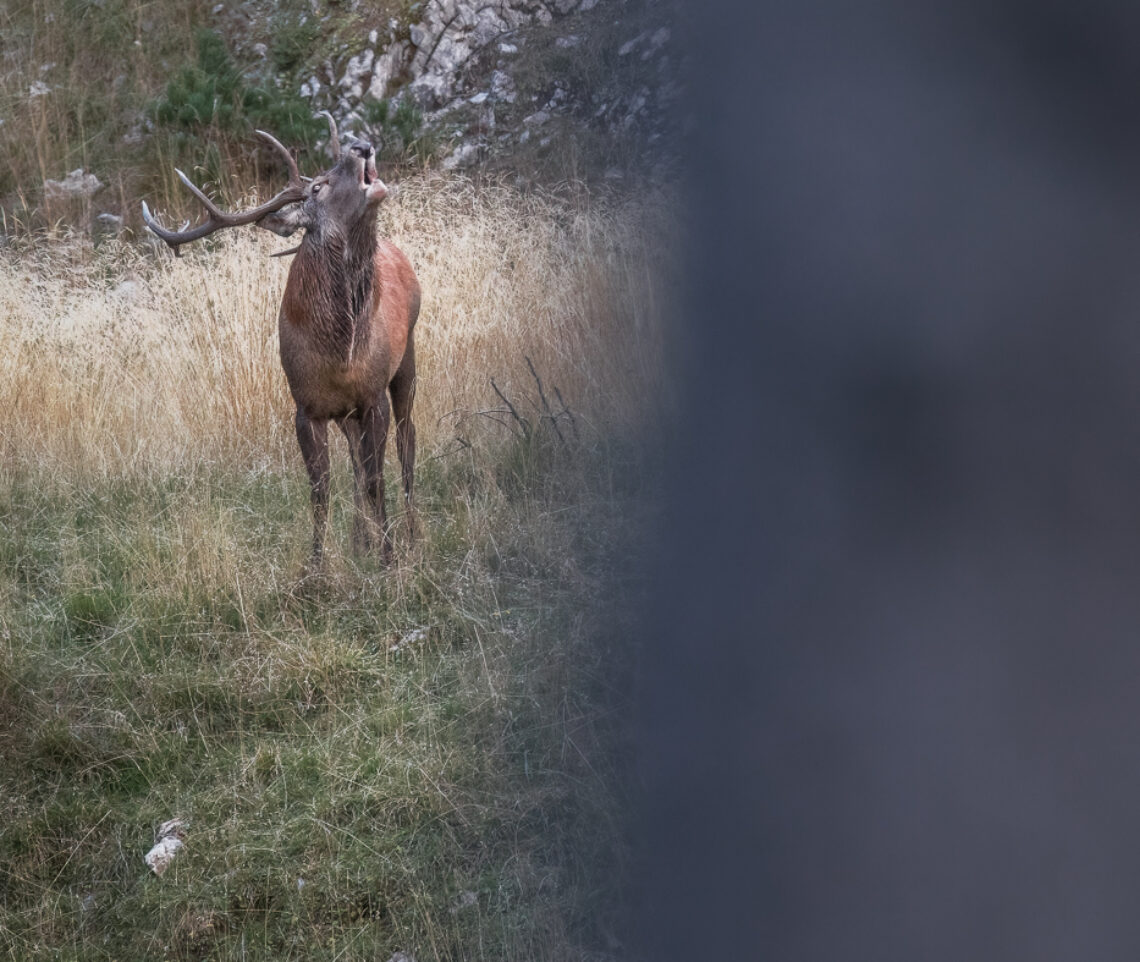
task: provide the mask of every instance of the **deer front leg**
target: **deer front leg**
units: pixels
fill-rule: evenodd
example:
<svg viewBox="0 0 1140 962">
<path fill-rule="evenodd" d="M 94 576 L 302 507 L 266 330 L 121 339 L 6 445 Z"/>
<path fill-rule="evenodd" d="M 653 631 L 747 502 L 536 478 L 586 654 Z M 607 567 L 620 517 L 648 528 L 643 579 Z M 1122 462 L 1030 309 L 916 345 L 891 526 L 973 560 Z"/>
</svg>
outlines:
<svg viewBox="0 0 1140 962">
<path fill-rule="evenodd" d="M 373 520 L 378 527 L 382 560 L 386 563 L 392 559 L 392 545 L 386 521 L 385 497 L 383 475 L 383 463 L 390 418 L 390 408 L 387 396 L 382 391 L 374 404 L 362 414 L 361 458 L 365 483 L 365 495 Z"/>
<path fill-rule="evenodd" d="M 311 571 L 318 571 L 322 565 L 324 533 L 327 521 L 329 497 L 329 457 L 326 419 L 311 418 L 299 407 L 296 414 L 296 433 L 310 481 L 313 518 L 313 544 L 311 564 Z"/>
<path fill-rule="evenodd" d="M 368 480 L 364 465 L 362 449 L 363 439 L 363 424 L 359 414 L 355 413 L 344 418 L 336 419 L 348 442 L 354 477 L 354 517 L 352 535 L 353 552 L 359 555 L 371 550 L 378 534 L 373 516 L 374 508 L 367 494 Z"/>
</svg>

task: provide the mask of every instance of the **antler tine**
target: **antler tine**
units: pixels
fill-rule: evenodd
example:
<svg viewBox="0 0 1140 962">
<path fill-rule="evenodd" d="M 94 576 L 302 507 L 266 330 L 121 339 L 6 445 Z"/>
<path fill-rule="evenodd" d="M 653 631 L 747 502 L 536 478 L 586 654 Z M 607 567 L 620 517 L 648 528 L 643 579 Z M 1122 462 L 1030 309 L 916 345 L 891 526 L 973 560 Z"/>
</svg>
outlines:
<svg viewBox="0 0 1140 962">
<path fill-rule="evenodd" d="M 143 200 L 142 205 L 142 213 L 144 221 L 151 231 L 170 246 L 176 256 L 181 256 L 180 245 L 200 238 L 218 229 L 221 225 L 211 218 L 197 227 L 191 230 L 172 231 L 160 225 L 151 213 L 147 204 Z"/>
<path fill-rule="evenodd" d="M 335 120 L 329 111 L 323 110 L 318 113 L 318 116 L 324 116 L 327 120 L 330 131 L 330 145 L 332 149 L 333 157 L 334 161 L 339 161 L 341 152 L 338 129 Z"/>
<path fill-rule="evenodd" d="M 255 133 L 271 144 L 280 154 L 285 161 L 289 171 L 289 185 L 300 185 L 302 178 L 299 172 L 296 161 L 291 152 L 272 135 L 262 130 L 256 130 Z"/>
<path fill-rule="evenodd" d="M 179 169 L 175 168 L 175 172 L 180 180 L 206 208 L 209 214 L 215 217 L 221 218 L 226 216 L 201 189 L 189 179 L 187 175 Z"/>
<path fill-rule="evenodd" d="M 271 135 L 262 131 L 256 132 L 275 147 L 285 160 L 289 169 L 289 181 L 286 187 L 266 203 L 245 211 L 227 213 L 218 208 L 210 198 L 180 170 L 175 170 L 178 177 L 206 209 L 208 217 L 202 223 L 188 230 L 172 231 L 159 224 L 144 201 L 142 206 L 143 218 L 148 228 L 172 248 L 176 256 L 180 256 L 181 245 L 198 239 L 225 227 L 239 226 L 256 222 L 268 214 L 277 211 L 290 204 L 303 200 L 305 195 L 305 188 L 295 160 L 287 149 Z"/>
</svg>

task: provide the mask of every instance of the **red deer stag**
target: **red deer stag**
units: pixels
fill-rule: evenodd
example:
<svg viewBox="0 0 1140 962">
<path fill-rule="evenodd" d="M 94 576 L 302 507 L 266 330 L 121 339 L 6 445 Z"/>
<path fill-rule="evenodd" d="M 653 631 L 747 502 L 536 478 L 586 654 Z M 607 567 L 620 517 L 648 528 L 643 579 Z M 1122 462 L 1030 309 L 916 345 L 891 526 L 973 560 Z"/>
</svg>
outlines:
<svg viewBox="0 0 1140 962">
<path fill-rule="evenodd" d="M 256 132 L 284 158 L 290 174 L 287 187 L 263 205 L 236 213 L 223 212 L 179 170 L 176 174 L 207 210 L 207 219 L 193 228 L 173 232 L 157 223 L 144 202 L 142 215 L 148 227 L 178 254 L 179 246 L 223 228 L 252 223 L 286 237 L 303 228 L 302 244 L 284 254 L 297 254 L 289 272 L 279 314 L 280 357 L 296 409 L 296 432 L 310 481 L 313 516 L 312 570 L 320 568 L 329 497 L 328 421 L 335 421 L 347 438 L 353 462 L 355 494 L 354 548 L 369 549 L 378 542 L 383 560 L 390 560 L 392 548 L 386 521 L 382 470 L 391 409 L 410 531 L 414 527 L 412 495 L 416 434 L 411 416 L 415 385 L 414 327 L 421 301 L 419 284 L 407 257 L 389 241 L 377 239 L 377 210 L 388 191 L 377 175 L 372 144 L 357 139 L 342 153 L 334 121 L 327 114 L 335 165 L 306 183 L 289 151 L 267 132 Z"/>
</svg>

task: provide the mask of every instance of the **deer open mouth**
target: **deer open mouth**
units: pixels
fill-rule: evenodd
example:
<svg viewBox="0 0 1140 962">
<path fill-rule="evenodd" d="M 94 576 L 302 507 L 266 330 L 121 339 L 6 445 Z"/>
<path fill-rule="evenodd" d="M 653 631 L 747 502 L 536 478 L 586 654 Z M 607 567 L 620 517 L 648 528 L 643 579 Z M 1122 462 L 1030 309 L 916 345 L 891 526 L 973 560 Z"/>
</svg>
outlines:
<svg viewBox="0 0 1140 962">
<path fill-rule="evenodd" d="M 369 157 L 362 165 L 361 180 L 361 186 L 366 192 L 367 201 L 374 203 L 384 199 L 388 192 L 386 185 L 379 178 L 373 158 Z"/>
<path fill-rule="evenodd" d="M 375 162 L 375 151 L 371 145 L 363 141 L 358 141 L 350 148 L 359 165 L 356 169 L 360 189 L 365 192 L 366 200 L 370 203 L 375 203 L 383 199 L 387 193 L 387 188 L 379 178 Z"/>
</svg>

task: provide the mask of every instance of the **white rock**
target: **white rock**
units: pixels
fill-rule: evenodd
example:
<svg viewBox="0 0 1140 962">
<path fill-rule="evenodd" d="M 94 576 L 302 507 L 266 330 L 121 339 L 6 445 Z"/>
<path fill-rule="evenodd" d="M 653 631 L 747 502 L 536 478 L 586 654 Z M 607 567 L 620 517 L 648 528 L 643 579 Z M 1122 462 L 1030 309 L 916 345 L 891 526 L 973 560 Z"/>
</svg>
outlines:
<svg viewBox="0 0 1140 962">
<path fill-rule="evenodd" d="M 156 839 L 160 839 L 173 836 L 184 837 L 184 833 L 186 826 L 185 819 L 176 817 L 161 824 L 156 833 Z"/>
<path fill-rule="evenodd" d="M 161 876 L 169 866 L 178 852 L 184 847 L 184 843 L 176 837 L 164 838 L 154 845 L 144 858 L 146 864 L 156 876 Z"/>
<path fill-rule="evenodd" d="M 503 18 L 495 7 L 488 5 L 478 10 L 472 29 L 470 40 L 471 45 L 476 49 L 481 49 L 489 45 L 498 37 L 511 28 L 510 22 Z"/>
<path fill-rule="evenodd" d="M 118 237 L 122 233 L 123 223 L 123 217 L 107 212 L 100 212 L 94 219 L 92 223 L 92 234 L 96 244 Z"/>
<path fill-rule="evenodd" d="M 514 103 L 517 97 L 517 91 L 512 77 L 503 71 L 496 70 L 492 73 L 491 82 L 491 94 L 495 99 L 509 103 Z"/>
<path fill-rule="evenodd" d="M 512 55 L 518 53 L 518 46 L 510 43 L 503 42 L 498 45 L 499 52 L 506 55 Z"/>
<path fill-rule="evenodd" d="M 467 99 L 469 103 L 476 105 L 480 104 L 487 100 L 489 93 L 486 91 L 482 91 Z"/>
<path fill-rule="evenodd" d="M 104 186 L 94 174 L 85 173 L 81 167 L 72 171 L 62 180 L 45 180 L 43 186 L 44 196 L 48 201 L 90 197 Z"/>
<path fill-rule="evenodd" d="M 352 97 L 359 100 L 363 96 L 366 79 L 370 82 L 375 53 L 370 49 L 366 49 L 359 54 L 351 58 L 346 65 L 344 74 L 339 85 Z"/>
<path fill-rule="evenodd" d="M 156 843 L 144 857 L 144 861 L 156 876 L 161 876 L 166 870 L 177 854 L 184 846 L 183 840 L 185 824 L 181 818 L 174 818 L 162 824 L 156 834 Z"/>
<path fill-rule="evenodd" d="M 402 70 L 409 57 L 410 49 L 405 43 L 394 43 L 378 56 L 373 67 L 372 78 L 368 93 L 372 97 L 377 100 L 384 99 L 388 94 L 389 86 Z"/>
</svg>

